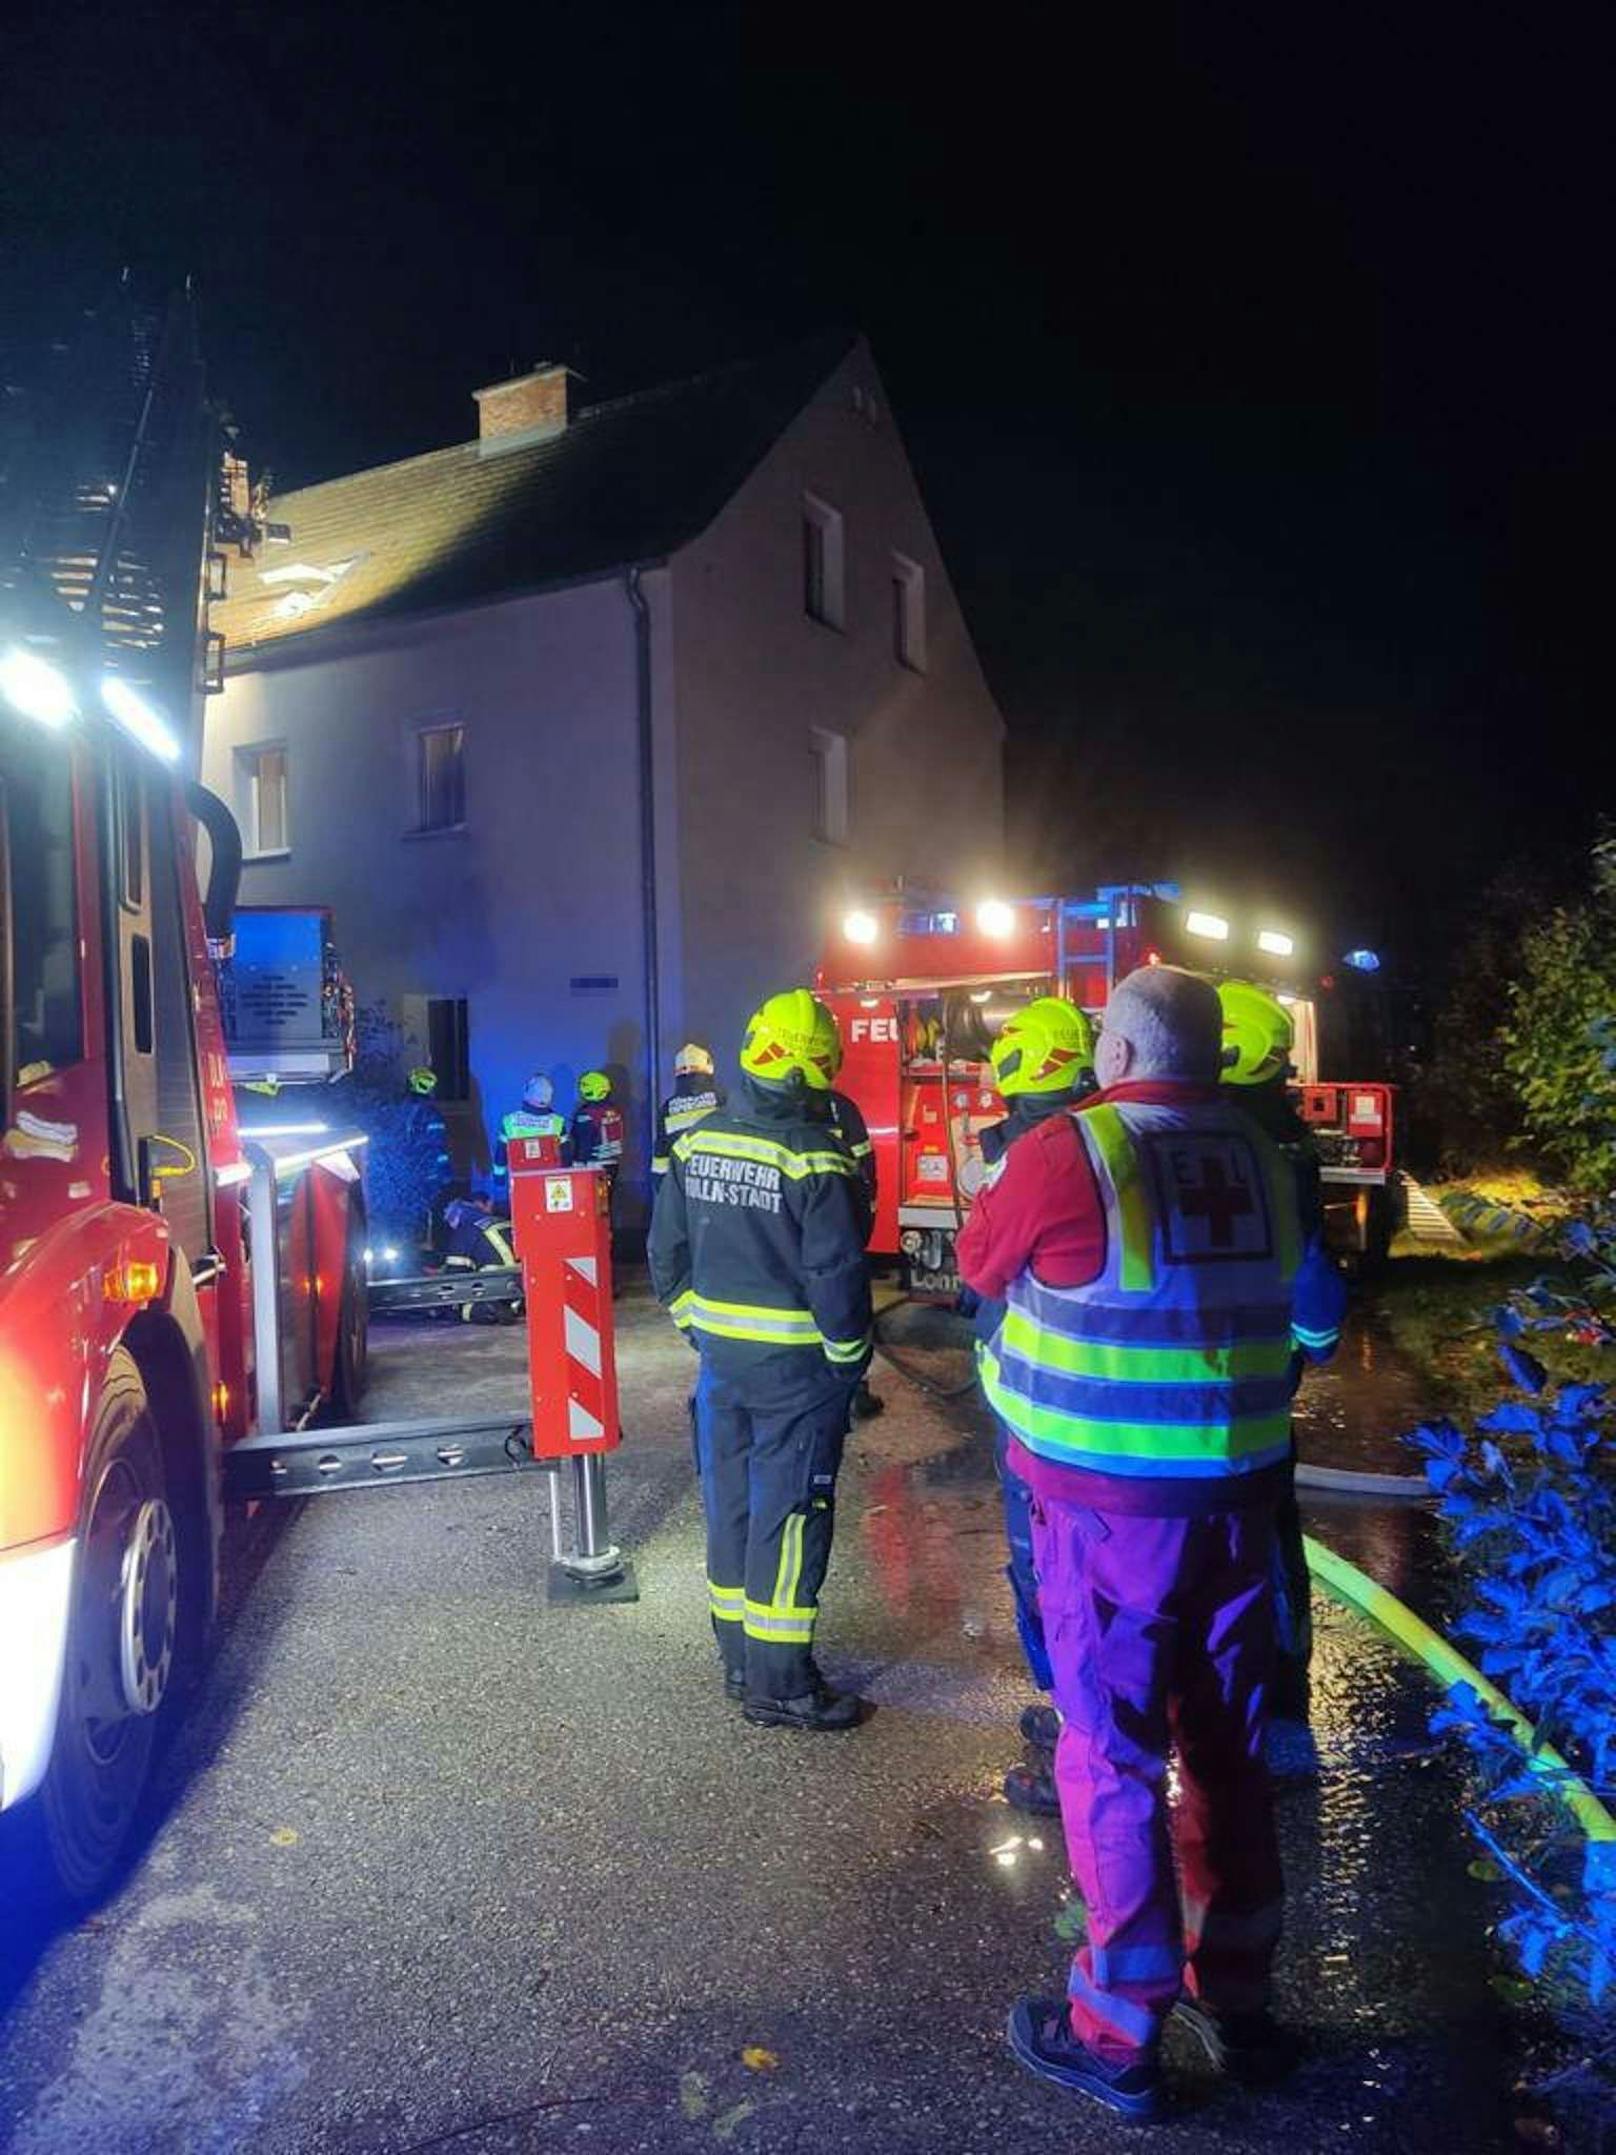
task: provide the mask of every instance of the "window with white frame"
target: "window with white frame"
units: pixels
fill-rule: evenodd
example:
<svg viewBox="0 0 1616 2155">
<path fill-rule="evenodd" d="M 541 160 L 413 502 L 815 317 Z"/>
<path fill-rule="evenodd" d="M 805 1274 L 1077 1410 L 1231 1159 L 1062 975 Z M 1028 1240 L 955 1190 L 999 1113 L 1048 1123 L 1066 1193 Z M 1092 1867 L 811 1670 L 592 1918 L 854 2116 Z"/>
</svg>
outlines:
<svg viewBox="0 0 1616 2155">
<path fill-rule="evenodd" d="M 465 727 L 457 722 L 424 727 L 415 734 L 416 829 L 419 833 L 460 829 L 466 821 Z"/>
<path fill-rule="evenodd" d="M 288 752 L 285 743 L 265 743 L 237 749 L 234 755 L 238 816 L 244 835 L 246 856 L 259 857 L 286 853 L 290 849 Z"/>
<path fill-rule="evenodd" d="M 809 732 L 815 805 L 814 836 L 827 843 L 845 844 L 848 838 L 849 820 L 848 744 L 844 735 L 826 729 L 814 728 Z"/>
<path fill-rule="evenodd" d="M 919 564 L 896 552 L 892 556 L 892 592 L 894 655 L 899 665 L 914 672 L 924 672 L 926 667 L 925 573 Z"/>
<path fill-rule="evenodd" d="M 804 607 L 810 619 L 839 630 L 845 625 L 845 561 L 844 520 L 840 512 L 811 494 L 803 497 L 802 531 L 804 555 Z"/>
</svg>

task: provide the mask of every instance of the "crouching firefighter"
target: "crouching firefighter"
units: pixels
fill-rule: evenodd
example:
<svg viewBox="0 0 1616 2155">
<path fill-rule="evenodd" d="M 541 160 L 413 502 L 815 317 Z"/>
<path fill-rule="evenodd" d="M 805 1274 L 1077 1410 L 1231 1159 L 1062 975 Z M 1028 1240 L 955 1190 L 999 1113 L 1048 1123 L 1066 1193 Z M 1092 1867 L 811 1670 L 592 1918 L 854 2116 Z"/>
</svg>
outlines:
<svg viewBox="0 0 1616 2155">
<path fill-rule="evenodd" d="M 831 1064 L 815 1034 L 821 1008 L 806 989 L 774 995 L 754 1015 L 743 1037 L 740 1096 L 673 1141 L 653 1212 L 649 1256 L 654 1290 L 701 1355 L 695 1402 L 696 1445 L 706 1518 L 710 1608 L 727 1690 L 756 1724 L 825 1731 L 852 1727 L 861 1703 L 824 1683 L 811 1650 L 832 1539 L 834 1494 L 853 1394 L 870 1360 L 872 1320 L 856 1169 L 816 1106 L 831 1084 Z"/>
</svg>

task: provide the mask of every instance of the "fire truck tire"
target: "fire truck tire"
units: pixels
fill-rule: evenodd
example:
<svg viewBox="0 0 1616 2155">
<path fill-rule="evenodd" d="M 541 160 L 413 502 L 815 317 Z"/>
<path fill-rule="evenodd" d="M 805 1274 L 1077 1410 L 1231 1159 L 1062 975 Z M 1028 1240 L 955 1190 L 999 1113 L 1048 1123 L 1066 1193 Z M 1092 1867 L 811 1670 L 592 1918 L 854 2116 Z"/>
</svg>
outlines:
<svg viewBox="0 0 1616 2155">
<path fill-rule="evenodd" d="M 163 1702 L 173 1675 L 181 1598 L 180 1543 L 168 1504 L 161 1445 L 139 1370 L 126 1349 L 115 1350 L 88 1447 L 79 1548 L 55 1739 L 38 1807 L 51 1867 L 63 1892 L 74 1901 L 90 1901 L 109 1881 L 129 1833 L 144 1787 Z"/>
<path fill-rule="evenodd" d="M 368 1277 L 364 1254 L 365 1222 L 356 1209 L 349 1221 L 343 1290 L 339 1316 L 334 1369 L 332 1375 L 332 1401 L 337 1415 L 350 1418 L 356 1416 L 365 1392 L 368 1375 Z"/>
</svg>

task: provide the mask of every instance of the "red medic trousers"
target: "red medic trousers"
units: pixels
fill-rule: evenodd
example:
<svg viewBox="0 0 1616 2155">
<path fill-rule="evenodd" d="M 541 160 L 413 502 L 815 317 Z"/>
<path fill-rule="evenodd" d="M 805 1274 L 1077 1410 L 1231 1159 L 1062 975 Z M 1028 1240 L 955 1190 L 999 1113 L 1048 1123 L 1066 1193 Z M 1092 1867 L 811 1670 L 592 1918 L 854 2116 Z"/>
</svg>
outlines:
<svg viewBox="0 0 1616 2155">
<path fill-rule="evenodd" d="M 1262 1737 L 1275 1643 L 1270 1577 L 1275 1526 L 1272 1506 L 1180 1518 L 1103 1514 L 1040 1494 L 1032 1511 L 1039 1599 L 1063 1724 L 1055 1767 L 1073 1879 L 1087 1906 L 1087 1940 L 1075 1957 L 1069 1981 L 1072 2031 L 1102 2058 L 1124 2065 L 1153 2050 L 1166 2015 L 1183 1989 L 1220 2012 L 1244 2012 L 1265 2007 L 1281 1918 L 1282 1882 Z M 1177 1750 L 1177 1795 L 1169 1801 L 1169 1749 Z"/>
</svg>

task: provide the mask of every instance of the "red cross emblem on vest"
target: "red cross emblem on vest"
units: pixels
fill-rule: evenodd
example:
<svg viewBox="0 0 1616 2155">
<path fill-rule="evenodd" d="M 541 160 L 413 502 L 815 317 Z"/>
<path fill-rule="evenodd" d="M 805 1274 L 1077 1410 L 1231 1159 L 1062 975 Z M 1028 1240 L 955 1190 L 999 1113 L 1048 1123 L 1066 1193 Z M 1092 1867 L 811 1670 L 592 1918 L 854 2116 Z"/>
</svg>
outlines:
<svg viewBox="0 0 1616 2155">
<path fill-rule="evenodd" d="M 1249 1188 L 1229 1180 L 1223 1163 L 1211 1156 L 1200 1161 L 1201 1179 L 1197 1187 L 1181 1189 L 1179 1196 L 1180 1208 L 1188 1218 L 1206 1218 L 1212 1245 L 1217 1248 L 1231 1248 L 1234 1244 L 1234 1224 L 1237 1219 L 1252 1213 L 1256 1207 Z"/>
<path fill-rule="evenodd" d="M 1270 1230 L 1260 1184 L 1258 1164 L 1249 1144 L 1242 1137 L 1209 1132 L 1187 1132 L 1161 1136 L 1153 1147 L 1159 1178 L 1158 1187 L 1166 1208 L 1166 1253 L 1170 1260 L 1192 1262 L 1221 1258 L 1247 1258 L 1267 1254 Z"/>
</svg>

